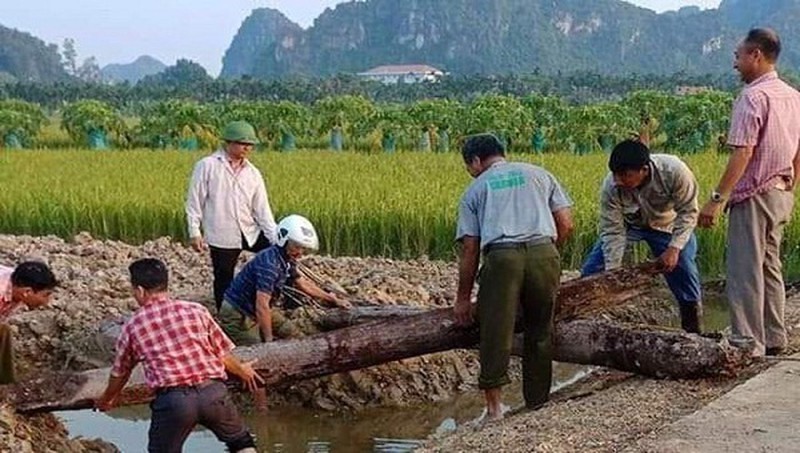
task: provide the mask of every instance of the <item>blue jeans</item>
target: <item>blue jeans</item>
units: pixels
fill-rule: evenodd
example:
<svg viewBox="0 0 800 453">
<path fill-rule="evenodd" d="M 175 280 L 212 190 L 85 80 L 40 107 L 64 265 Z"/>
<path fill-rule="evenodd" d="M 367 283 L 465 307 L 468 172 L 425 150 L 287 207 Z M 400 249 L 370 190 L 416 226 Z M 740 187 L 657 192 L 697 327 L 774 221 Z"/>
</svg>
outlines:
<svg viewBox="0 0 800 453">
<path fill-rule="evenodd" d="M 672 272 L 664 274 L 667 283 L 674 296 L 679 303 L 689 305 L 698 303 L 702 300 L 699 272 L 696 261 L 697 244 L 695 235 L 693 234 L 681 252 L 677 266 Z M 647 229 L 627 228 L 627 240 L 636 242 L 645 240 L 654 256 L 658 257 L 668 248 L 672 235 L 668 233 Z M 605 263 L 601 240 L 598 240 L 584 263 L 581 272 L 582 277 L 605 271 Z"/>
<path fill-rule="evenodd" d="M 194 387 L 180 387 L 163 390 L 158 392 L 155 400 L 150 403 L 152 415 L 149 433 L 148 452 L 153 453 L 180 453 L 186 439 L 197 424 L 203 425 L 212 431 L 221 442 L 225 443 L 230 451 L 234 452 L 250 447 L 255 447 L 255 441 L 245 425 L 236 407 L 231 400 L 224 382 L 213 381 L 210 385 Z"/>
</svg>

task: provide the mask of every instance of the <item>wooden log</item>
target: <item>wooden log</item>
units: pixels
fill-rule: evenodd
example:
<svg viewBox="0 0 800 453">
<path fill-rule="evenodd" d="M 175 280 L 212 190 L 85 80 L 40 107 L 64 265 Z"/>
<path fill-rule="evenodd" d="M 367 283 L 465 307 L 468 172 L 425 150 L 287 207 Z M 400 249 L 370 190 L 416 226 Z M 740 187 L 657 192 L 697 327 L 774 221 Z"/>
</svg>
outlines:
<svg viewBox="0 0 800 453">
<path fill-rule="evenodd" d="M 555 314 L 555 321 L 590 315 L 595 312 L 624 304 L 637 296 L 647 293 L 657 281 L 652 275 L 658 271 L 653 263 L 646 263 L 633 268 L 623 268 L 580 279 L 575 279 L 564 282 L 559 290 Z M 374 321 L 397 318 L 424 312 L 429 309 L 404 305 L 365 305 L 356 305 L 353 309 L 342 309 L 334 308 L 319 310 L 320 316 L 314 319 L 314 323 L 321 331 L 328 331 Z M 131 315 L 127 315 L 119 318 L 103 322 L 98 330 L 96 342 L 102 350 L 112 353 L 123 324 Z"/>
<path fill-rule="evenodd" d="M 318 328 L 324 331 L 330 331 L 361 324 L 377 321 L 396 319 L 418 314 L 425 312 L 430 310 L 425 308 L 397 305 L 385 306 L 387 305 L 377 305 L 375 306 L 358 306 L 351 309 L 342 309 L 338 308 L 326 310 L 324 314 L 314 321 Z"/>
<path fill-rule="evenodd" d="M 270 387 L 345 371 L 359 369 L 401 359 L 458 348 L 474 347 L 478 339 L 477 328 L 456 327 L 452 309 L 439 309 L 399 319 L 364 324 L 304 338 L 237 348 L 235 353 L 241 360 L 255 360 L 255 366 Z M 652 328 L 629 327 L 602 320 L 561 321 L 556 325 L 555 346 L 555 359 L 559 361 L 605 366 L 656 377 L 695 378 L 733 372 L 747 361 L 747 352 L 707 338 L 675 331 L 663 331 Z M 108 368 L 80 373 L 60 373 L 1 389 L 0 396 L 6 401 L 13 401 L 19 412 L 32 412 L 90 408 L 93 400 L 100 396 L 108 376 Z M 138 371 L 132 377 L 120 400 L 121 405 L 145 403 L 153 397 Z"/>
<path fill-rule="evenodd" d="M 751 361 L 752 348 L 741 348 L 730 346 L 726 340 L 718 340 L 684 332 L 679 330 L 640 325 L 628 325 L 605 320 L 589 319 L 580 319 L 556 324 L 555 335 L 555 361 L 601 366 L 657 378 L 691 379 L 722 375 L 734 375 L 737 370 Z M 518 334 L 516 342 L 521 348 L 522 338 Z"/>
<path fill-rule="evenodd" d="M 654 262 L 647 262 L 634 267 L 617 269 L 582 278 L 567 281 L 561 284 L 558 293 L 554 317 L 556 321 L 562 321 L 590 315 L 599 311 L 622 305 L 635 297 L 648 293 L 660 279 L 655 276 L 659 273 L 659 266 Z"/>
<path fill-rule="evenodd" d="M 635 297 L 649 292 L 658 280 L 653 277 L 658 272 L 655 263 L 646 263 L 632 268 L 624 268 L 583 278 L 565 281 L 559 289 L 554 317 L 556 322 L 589 315 L 593 313 L 627 303 Z M 323 330 L 328 331 L 373 321 L 398 318 L 427 311 L 427 309 L 401 305 L 359 306 L 352 309 L 329 309 L 314 322 Z"/>
<path fill-rule="evenodd" d="M 452 308 L 443 308 L 400 318 L 368 323 L 303 338 L 237 348 L 234 353 L 242 360 L 255 360 L 254 366 L 264 378 L 268 386 L 276 386 L 335 373 L 360 369 L 396 360 L 454 349 L 473 347 L 478 341 L 478 326 L 460 327 L 455 324 Z M 606 321 L 578 320 L 558 322 L 556 326 L 555 360 L 614 367 L 623 370 L 661 377 L 687 378 L 718 374 L 736 368 L 746 354 L 727 346 L 705 338 L 672 331 L 666 332 L 650 329 L 630 329 Z M 109 369 L 99 369 L 80 373 L 56 373 L 0 389 L 0 399 L 14 403 L 19 412 L 33 412 L 89 408 L 101 394 L 107 380 Z M 574 291 L 564 298 L 566 307 L 577 307 L 561 317 L 587 310 L 586 300 L 600 300 L 602 293 L 613 286 L 603 286 L 603 276 L 588 278 L 600 289 L 596 291 Z M 120 405 L 139 404 L 150 400 L 153 396 L 144 383 L 143 374 L 137 369 L 120 399 Z M 620 278 L 621 285 L 627 285 L 626 280 Z"/>
</svg>

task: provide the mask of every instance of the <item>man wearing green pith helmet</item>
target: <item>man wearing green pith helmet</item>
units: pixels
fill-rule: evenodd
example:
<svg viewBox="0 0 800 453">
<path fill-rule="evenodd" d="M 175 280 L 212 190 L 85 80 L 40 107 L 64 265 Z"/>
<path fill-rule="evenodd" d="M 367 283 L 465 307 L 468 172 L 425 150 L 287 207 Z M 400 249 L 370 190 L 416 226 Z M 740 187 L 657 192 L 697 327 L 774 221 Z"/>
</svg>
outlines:
<svg viewBox="0 0 800 453">
<path fill-rule="evenodd" d="M 218 311 L 225 292 L 233 278 L 236 263 L 242 250 L 257 252 L 276 242 L 276 225 L 267 194 L 265 183 L 261 173 L 247 158 L 258 141 L 254 127 L 245 121 L 234 121 L 226 125 L 222 134 L 223 145 L 221 149 L 202 159 L 195 165 L 188 191 L 185 208 L 187 217 L 188 231 L 192 247 L 199 252 L 209 248 L 214 278 L 214 298 Z"/>
</svg>

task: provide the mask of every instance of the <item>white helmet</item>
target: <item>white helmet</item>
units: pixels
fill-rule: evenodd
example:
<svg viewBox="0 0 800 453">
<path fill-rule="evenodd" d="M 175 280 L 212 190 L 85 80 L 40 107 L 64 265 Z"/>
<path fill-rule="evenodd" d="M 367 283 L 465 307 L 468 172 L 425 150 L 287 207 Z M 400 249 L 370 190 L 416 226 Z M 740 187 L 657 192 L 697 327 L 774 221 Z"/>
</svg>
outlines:
<svg viewBox="0 0 800 453">
<path fill-rule="evenodd" d="M 306 218 L 299 215 L 293 214 L 282 219 L 277 226 L 277 245 L 283 247 L 290 241 L 302 247 L 313 250 L 317 250 L 319 246 L 319 240 L 313 224 Z"/>
</svg>

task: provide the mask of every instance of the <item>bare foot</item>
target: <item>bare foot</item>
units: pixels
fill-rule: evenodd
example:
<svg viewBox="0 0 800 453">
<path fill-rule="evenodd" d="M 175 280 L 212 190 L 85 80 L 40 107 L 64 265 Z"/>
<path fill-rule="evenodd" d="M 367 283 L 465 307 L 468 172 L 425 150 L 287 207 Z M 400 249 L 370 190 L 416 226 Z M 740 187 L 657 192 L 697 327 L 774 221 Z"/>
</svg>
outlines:
<svg viewBox="0 0 800 453">
<path fill-rule="evenodd" d="M 504 412 L 501 407 L 496 407 L 494 408 L 488 408 L 486 412 L 486 419 L 488 422 L 500 420 L 504 419 Z"/>
<path fill-rule="evenodd" d="M 485 408 L 480 416 L 469 423 L 477 429 L 483 428 L 487 424 L 499 421 L 504 419 L 506 413 L 510 412 L 510 407 L 505 405 L 500 405 L 500 407 L 495 409 L 495 411 L 490 412 L 489 408 Z"/>
</svg>

